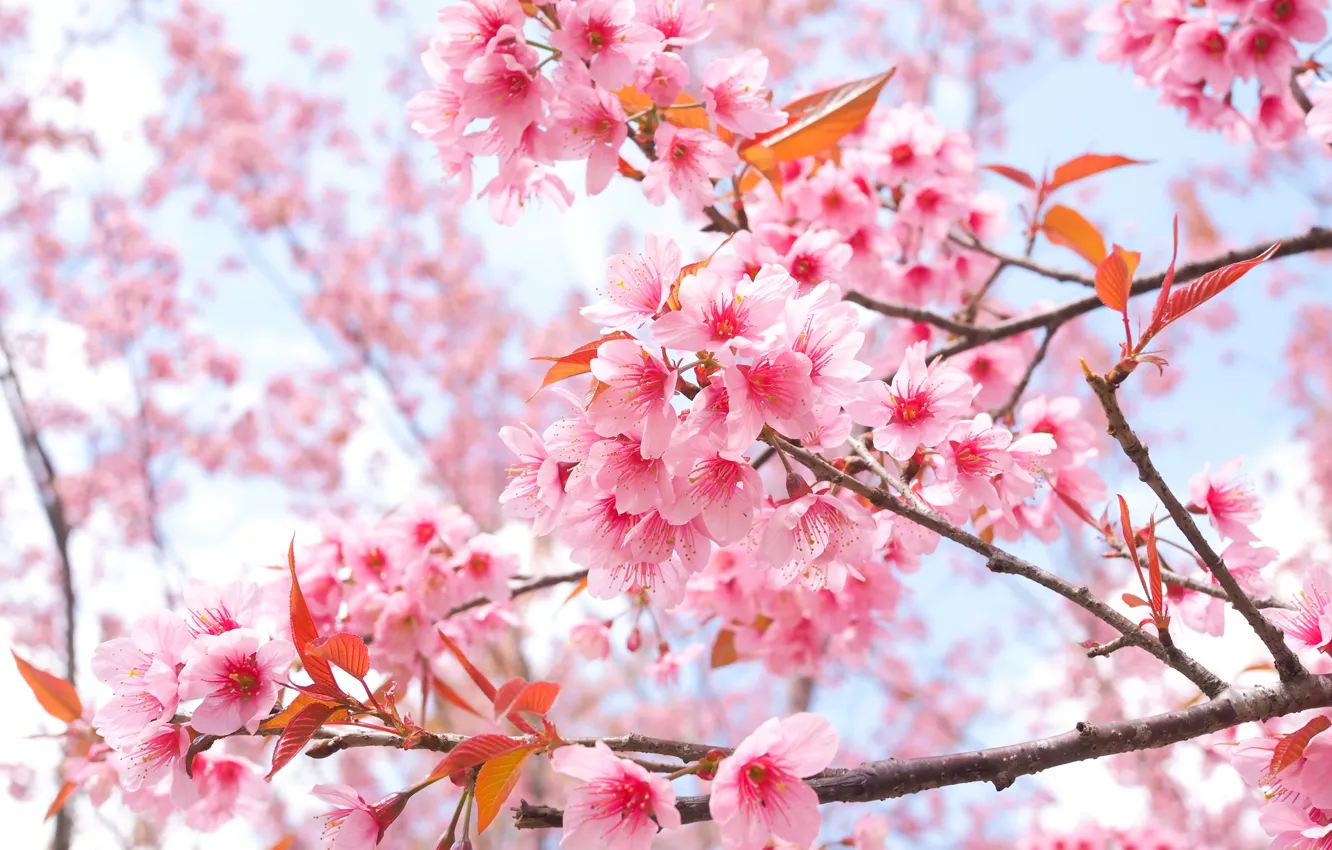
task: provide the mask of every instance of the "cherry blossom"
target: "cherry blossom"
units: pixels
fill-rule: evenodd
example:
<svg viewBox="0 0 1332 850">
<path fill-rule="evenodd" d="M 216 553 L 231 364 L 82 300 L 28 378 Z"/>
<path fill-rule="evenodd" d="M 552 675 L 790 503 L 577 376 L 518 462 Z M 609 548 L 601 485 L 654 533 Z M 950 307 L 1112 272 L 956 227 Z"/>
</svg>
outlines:
<svg viewBox="0 0 1332 850">
<path fill-rule="evenodd" d="M 726 177 L 740 162 L 732 149 L 706 131 L 688 128 L 678 128 L 668 122 L 663 122 L 655 131 L 654 144 L 659 156 L 648 168 L 642 185 L 647 200 L 659 206 L 665 202 L 668 191 L 676 196 L 688 211 L 697 212 L 710 205 L 713 199 L 712 179 Z"/>
<path fill-rule="evenodd" d="M 718 124 L 740 135 L 749 137 L 781 127 L 786 121 L 787 114 L 771 106 L 771 95 L 763 86 L 769 63 L 759 50 L 752 49 L 732 58 L 714 60 L 703 74 L 703 97 L 709 113 Z"/>
<path fill-rule="evenodd" d="M 192 715 L 191 724 L 198 732 L 215 735 L 228 735 L 242 728 L 254 733 L 273 704 L 286 669 L 295 658 L 295 651 L 290 642 L 281 639 L 267 640 L 254 629 L 240 628 L 217 635 L 202 635 L 192 644 L 180 676 L 180 697 L 186 700 L 204 698 Z"/>
<path fill-rule="evenodd" d="M 573 792 L 565 808 L 565 824 L 560 846 L 574 850 L 581 848 L 648 848 L 659 829 L 678 829 L 682 821 L 675 807 L 675 792 L 667 779 L 649 773 L 641 766 L 617 757 L 604 743 L 598 741 L 591 747 L 567 746 L 559 748 L 551 758 L 554 770 L 584 781 Z"/>
<path fill-rule="evenodd" d="M 906 350 L 902 365 L 889 387 L 877 382 L 864 384 L 861 398 L 847 404 L 847 410 L 855 422 L 874 428 L 873 437 L 876 446 L 900 461 L 910 458 L 920 446 L 931 448 L 939 445 L 969 407 L 978 390 L 963 372 L 946 363 L 925 364 L 925 343 L 917 343 Z"/>
</svg>

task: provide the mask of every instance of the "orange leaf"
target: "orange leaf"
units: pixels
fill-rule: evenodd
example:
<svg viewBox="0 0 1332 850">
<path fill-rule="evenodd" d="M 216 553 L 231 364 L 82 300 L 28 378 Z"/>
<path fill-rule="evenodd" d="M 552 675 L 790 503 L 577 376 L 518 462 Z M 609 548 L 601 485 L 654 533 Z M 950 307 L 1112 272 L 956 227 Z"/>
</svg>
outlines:
<svg viewBox="0 0 1332 850">
<path fill-rule="evenodd" d="M 334 722 L 349 719 L 350 713 L 344 708 L 338 707 L 333 703 L 313 697 L 303 693 L 298 693 L 289 705 L 284 708 L 280 713 L 264 721 L 260 727 L 260 731 L 282 729 L 307 707 L 312 704 L 322 704 L 332 706 L 335 710 L 330 714 L 329 721 Z"/>
<path fill-rule="evenodd" d="M 14 659 L 20 674 L 31 690 L 42 708 L 51 716 L 68 724 L 80 718 L 83 712 L 82 704 L 73 684 L 32 665 L 11 650 Z"/>
<path fill-rule="evenodd" d="M 369 671 L 370 664 L 368 650 L 361 636 L 343 633 L 339 633 L 330 636 L 319 638 L 306 646 L 312 656 L 323 659 L 340 668 L 358 679 L 363 679 Z"/>
<path fill-rule="evenodd" d="M 588 587 L 588 577 L 585 575 L 579 579 L 574 588 L 565 599 L 562 606 L 567 604 L 576 597 Z"/>
<path fill-rule="evenodd" d="M 551 362 L 556 364 L 549 369 L 538 391 L 557 382 L 582 374 L 590 373 L 590 363 L 594 359 L 601 344 L 608 341 L 619 339 L 632 339 L 630 335 L 624 332 L 619 331 L 584 344 L 568 354 L 561 357 L 538 356 L 530 359 Z"/>
<path fill-rule="evenodd" d="M 660 113 L 666 121 L 678 127 L 709 130 L 711 125 L 706 110 L 697 106 L 699 101 L 682 91 L 673 103 L 671 108 L 661 109 Z M 627 86 L 615 93 L 626 112 L 631 115 L 654 107 L 655 103 L 635 86 Z"/>
<path fill-rule="evenodd" d="M 1095 286 L 1096 292 L 1102 303 L 1117 312 L 1126 314 L 1129 296 L 1130 274 L 1123 250 L 1116 244 L 1113 251 L 1098 265 L 1095 276 Z"/>
<path fill-rule="evenodd" d="M 274 750 L 271 769 L 265 778 L 269 782 L 277 772 L 299 754 L 304 747 L 335 711 L 335 707 L 324 703 L 314 702 L 306 706 L 287 723 Z"/>
<path fill-rule="evenodd" d="M 1259 256 L 1251 259 L 1231 264 L 1203 275 L 1195 281 L 1173 292 L 1167 301 L 1161 324 L 1163 328 L 1222 292 L 1252 269 L 1268 259 L 1277 251 L 1281 243 L 1277 242 Z"/>
<path fill-rule="evenodd" d="M 291 834 L 288 834 L 278 841 L 270 850 L 291 850 L 295 841 L 295 835 Z"/>
<path fill-rule="evenodd" d="M 664 312 L 669 312 L 678 310 L 682 307 L 679 298 L 679 289 L 684 279 L 708 267 L 711 261 L 733 238 L 735 234 L 729 234 L 708 257 L 702 260 L 682 266 L 671 286 L 668 297 L 665 303 Z"/>
<path fill-rule="evenodd" d="M 521 776 L 525 763 L 535 750 L 530 747 L 524 747 L 490 760 L 483 764 L 477 776 L 475 787 L 477 807 L 477 833 L 482 833 L 493 821 L 516 785 Z"/>
<path fill-rule="evenodd" d="M 549 712 L 560 691 L 560 686 L 556 683 L 540 681 L 529 684 L 517 697 L 510 708 L 509 713 L 514 714 L 521 712 L 528 712 L 543 716 Z"/>
<path fill-rule="evenodd" d="M 1268 776 L 1275 776 L 1301 759 L 1308 744 L 1314 737 L 1332 727 L 1332 722 L 1326 716 L 1320 715 L 1315 717 L 1299 729 L 1283 737 L 1276 746 L 1268 766 Z"/>
<path fill-rule="evenodd" d="M 483 716 L 473 708 L 455 691 L 450 686 L 437 676 L 432 676 L 432 686 L 438 696 L 447 702 L 475 716 L 479 717 Z"/>
<path fill-rule="evenodd" d="M 1129 509 L 1121 494 L 1118 498 L 1120 507 L 1121 521 L 1121 532 L 1124 540 L 1130 551 L 1134 566 L 1140 570 L 1136 546 L 1136 537 L 1133 531 Z"/>
<path fill-rule="evenodd" d="M 342 694 L 341 689 L 334 678 L 328 661 L 311 655 L 307 648 L 309 643 L 319 638 L 318 633 L 298 582 L 294 553 L 294 534 L 289 545 L 288 559 L 291 585 L 289 608 L 292 638 L 303 666 L 314 682 L 331 694 Z"/>
<path fill-rule="evenodd" d="M 496 694 L 496 688 L 481 671 L 480 671 L 470 662 L 462 651 L 441 629 L 436 629 L 448 649 L 453 653 L 473 681 L 477 686 L 493 704 Z"/>
<path fill-rule="evenodd" d="M 459 770 L 466 769 L 506 754 L 524 746 L 522 741 L 507 736 L 496 734 L 484 734 L 474 736 L 462 742 L 452 750 L 437 765 L 430 775 L 431 779 L 447 776 Z"/>
<path fill-rule="evenodd" d="M 1137 160 L 1119 155 L 1086 154 L 1074 158 L 1056 167 L 1050 182 L 1046 184 L 1046 191 L 1052 191 L 1068 184 L 1114 168 L 1135 164 L 1146 164 L 1146 161 Z"/>
<path fill-rule="evenodd" d="M 1070 208 L 1060 205 L 1054 205 L 1047 211 L 1041 228 L 1051 242 L 1072 249 L 1094 266 L 1098 266 L 1105 259 L 1106 253 L 1104 240 L 1097 229 L 1081 215 Z"/>
<path fill-rule="evenodd" d="M 60 812 L 64 807 L 71 796 L 79 787 L 77 783 L 66 781 L 62 785 L 57 794 L 49 806 L 44 817 L 44 821 L 49 820 Z"/>
<path fill-rule="evenodd" d="M 1130 608 L 1143 607 L 1151 607 L 1149 602 L 1134 594 L 1128 593 L 1124 593 L 1121 598 Z"/>
<path fill-rule="evenodd" d="M 494 709 L 494 719 L 499 720 L 508 710 L 517 697 L 527 685 L 527 681 L 519 676 L 506 682 L 499 687 L 492 701 Z"/>
<path fill-rule="evenodd" d="M 1153 612 L 1159 623 L 1165 621 L 1166 604 L 1159 555 L 1154 530 L 1154 521 L 1148 523 L 1146 544 L 1149 567 L 1149 589 Z"/>
<path fill-rule="evenodd" d="M 997 164 L 989 164 L 981 167 L 985 169 L 991 171 L 1004 177 L 1026 188 L 1033 190 L 1037 189 L 1037 184 L 1034 178 L 1026 172 L 1019 169 L 1008 166 Z"/>
<path fill-rule="evenodd" d="M 775 172 L 778 164 L 821 153 L 836 145 L 843 137 L 860 127 L 874 106 L 882 88 L 892 76 L 895 68 L 887 72 L 812 94 L 782 108 L 788 115 L 787 123 L 780 128 L 743 143 L 739 151 L 741 157 L 767 176 Z"/>
<path fill-rule="evenodd" d="M 722 629 L 718 634 L 712 649 L 710 663 L 711 669 L 716 669 L 730 665 L 738 660 L 738 653 L 735 646 L 735 633 L 729 629 Z"/>
</svg>

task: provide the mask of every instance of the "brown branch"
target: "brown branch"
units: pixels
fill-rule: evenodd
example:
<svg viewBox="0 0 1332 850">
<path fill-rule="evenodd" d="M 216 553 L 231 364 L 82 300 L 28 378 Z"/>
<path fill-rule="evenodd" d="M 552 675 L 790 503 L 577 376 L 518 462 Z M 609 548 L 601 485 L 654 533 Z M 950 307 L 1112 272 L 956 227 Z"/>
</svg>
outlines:
<svg viewBox="0 0 1332 850">
<path fill-rule="evenodd" d="M 1332 705 L 1332 676 L 1311 676 L 1279 685 L 1228 692 L 1200 705 L 1143 718 L 1099 724 L 1080 722 L 1072 732 L 1003 747 L 922 758 L 870 762 L 835 775 L 807 780 L 822 802 L 864 802 L 896 798 L 935 788 L 978 782 L 992 782 L 999 791 L 1010 786 L 1017 778 L 1064 765 L 1124 753 L 1163 747 L 1243 724 Z M 559 809 L 522 803 L 514 809 L 516 826 L 523 830 L 561 827 L 563 814 Z M 676 804 L 684 824 L 710 820 L 708 796 L 681 797 Z"/>
<path fill-rule="evenodd" d="M 470 737 L 465 735 L 437 733 L 424 733 L 408 747 L 403 736 L 384 732 L 359 730 L 340 732 L 325 728 L 318 731 L 314 737 L 321 739 L 307 749 L 306 753 L 310 758 L 322 759 L 344 750 L 371 747 L 423 750 L 433 752 L 448 753 Z M 599 740 L 614 752 L 659 755 L 677 758 L 683 763 L 695 762 L 714 750 L 727 754 L 733 752 L 730 748 L 650 737 L 637 734 L 627 734 L 622 736 L 599 737 L 577 737 L 564 739 L 569 744 L 591 746 Z M 280 730 L 265 730 L 259 734 L 279 734 Z M 189 718 L 177 718 L 187 723 Z"/>
<path fill-rule="evenodd" d="M 848 291 L 843 300 L 892 318 L 900 318 L 915 322 L 930 324 L 955 335 L 966 336 L 976 331 L 976 327 L 972 324 L 961 322 L 931 311 L 907 305 L 884 302 L 870 297 L 856 291 Z"/>
<path fill-rule="evenodd" d="M 1087 381 L 1100 401 L 1107 417 L 1109 434 L 1116 439 L 1125 454 L 1138 470 L 1140 480 L 1147 484 L 1162 502 L 1175 524 L 1216 579 L 1232 604 L 1244 617 L 1267 648 L 1283 681 L 1290 681 L 1309 675 L 1298 658 L 1286 644 L 1282 631 L 1264 617 L 1199 530 L 1192 516 L 1171 490 L 1149 456 L 1149 452 L 1128 424 L 1118 402 L 1115 388 L 1101 376 L 1088 373 Z"/>
<path fill-rule="evenodd" d="M 988 247 L 979 242 L 951 236 L 949 240 L 966 248 L 988 256 L 999 261 L 1001 267 L 1010 266 L 1034 272 L 1044 277 L 1060 282 L 1076 283 L 1090 288 L 1095 286 L 1094 279 L 1086 275 L 1072 271 L 1053 269 L 1031 260 L 1027 257 L 1007 254 Z"/>
<path fill-rule="evenodd" d="M 547 576 L 532 580 L 513 589 L 510 595 L 510 599 L 515 598 L 545 588 L 569 582 L 575 582 L 587 578 L 588 570 L 581 570 L 569 573 Z M 494 601 L 487 597 L 481 596 L 468 601 L 451 609 L 443 616 L 445 620 L 455 615 Z"/>
<path fill-rule="evenodd" d="M 1189 577 L 1167 570 L 1162 569 L 1162 578 L 1165 583 L 1177 586 L 1223 600 L 1229 601 L 1228 595 L 1220 586 Z M 1256 608 L 1262 609 L 1275 608 L 1293 610 L 1294 606 L 1290 603 L 1273 597 L 1256 597 L 1246 594 Z"/>
<path fill-rule="evenodd" d="M 984 556 L 987 560 L 987 568 L 996 573 L 1018 575 L 1049 589 L 1085 610 L 1120 633 L 1131 644 L 1148 652 L 1192 682 L 1210 698 L 1226 689 L 1226 683 L 1187 654 L 1172 646 L 1168 646 L 1099 599 L 1085 586 L 1077 586 L 1052 573 L 1013 555 L 956 526 L 937 513 L 915 507 L 893 497 L 884 490 L 871 487 L 838 469 L 821 456 L 794 445 L 780 436 L 772 436 L 774 444 L 809 468 L 820 478 L 863 496 L 877 507 L 888 510 Z"/>
<path fill-rule="evenodd" d="M 1052 329 L 1103 306 L 1098 296 L 1092 295 L 1049 310 L 988 325 L 976 326 L 967 337 L 945 346 L 928 355 L 927 360 L 931 361 L 937 357 L 947 358 L 982 345 L 1039 328 Z M 1273 243 L 1269 242 L 1186 264 L 1176 269 L 1175 283 L 1182 284 L 1191 281 L 1212 270 L 1250 258 L 1265 251 Z M 1314 227 L 1302 234 L 1284 239 L 1272 258 L 1297 255 L 1314 251 L 1332 249 L 1332 228 Z M 1131 295 L 1139 295 L 1158 290 L 1165 279 L 1163 271 L 1136 281 L 1131 288 Z M 1034 264 L 1032 270 L 1057 280 L 1070 279 L 1066 274 Z"/>
<path fill-rule="evenodd" d="M 1037 350 L 1027 367 L 1022 378 L 1014 388 L 1006 402 L 990 414 L 993 420 L 1000 421 L 1011 415 L 1025 392 L 1035 371 L 1043 361 L 1047 353 L 1052 339 L 1058 328 L 1057 327 L 1048 328 Z"/>
</svg>

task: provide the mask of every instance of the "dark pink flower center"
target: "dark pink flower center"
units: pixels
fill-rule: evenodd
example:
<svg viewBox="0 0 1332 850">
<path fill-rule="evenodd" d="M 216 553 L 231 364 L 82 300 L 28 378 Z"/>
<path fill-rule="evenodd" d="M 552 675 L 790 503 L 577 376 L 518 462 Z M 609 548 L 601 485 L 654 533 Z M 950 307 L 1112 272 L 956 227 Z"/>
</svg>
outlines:
<svg viewBox="0 0 1332 850">
<path fill-rule="evenodd" d="M 427 545 L 435 538 L 437 531 L 436 525 L 432 522 L 427 520 L 423 520 L 416 523 L 414 530 L 414 534 L 417 544 L 421 546 Z"/>
<path fill-rule="evenodd" d="M 256 654 L 251 654 L 239 659 L 228 659 L 224 687 L 231 695 L 242 697 L 253 697 L 259 692 L 262 683 Z"/>
<path fill-rule="evenodd" d="M 914 150 L 910 144 L 902 143 L 893 147 L 890 152 L 891 158 L 895 164 L 902 165 L 906 164 L 913 160 L 915 155 Z"/>
<path fill-rule="evenodd" d="M 219 635 L 242 626 L 225 606 L 220 606 L 216 608 L 207 608 L 189 611 L 193 621 L 190 625 L 191 631 L 196 635 Z"/>
<path fill-rule="evenodd" d="M 1294 16 L 1295 8 L 1295 4 L 1286 0 L 1278 0 L 1272 7 L 1273 17 L 1284 23 Z"/>
<path fill-rule="evenodd" d="M 714 339 L 727 340 L 741 334 L 748 329 L 747 312 L 742 306 L 743 300 L 741 296 L 737 296 L 722 303 L 714 302 L 708 306 L 705 316 L 705 324 L 709 327 Z"/>
<path fill-rule="evenodd" d="M 891 396 L 894 412 L 897 419 L 902 422 L 909 425 L 931 418 L 933 413 L 929 410 L 929 395 L 921 389 L 909 389 L 904 396 Z"/>
</svg>

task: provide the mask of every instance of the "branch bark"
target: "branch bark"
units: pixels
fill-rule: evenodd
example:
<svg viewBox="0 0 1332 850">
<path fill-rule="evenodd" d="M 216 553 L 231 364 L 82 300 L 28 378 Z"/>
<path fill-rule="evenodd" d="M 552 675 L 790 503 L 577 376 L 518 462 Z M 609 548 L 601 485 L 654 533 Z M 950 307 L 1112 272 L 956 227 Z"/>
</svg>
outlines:
<svg viewBox="0 0 1332 850">
<path fill-rule="evenodd" d="M 574 572 L 543 577 L 539 578 L 518 586 L 511 591 L 510 599 L 520 596 L 545 588 L 565 583 L 579 581 L 587 577 L 587 569 Z M 445 619 L 496 600 L 492 600 L 487 597 L 481 596 L 453 608 L 444 615 Z"/>
</svg>

